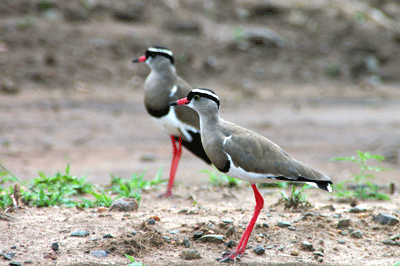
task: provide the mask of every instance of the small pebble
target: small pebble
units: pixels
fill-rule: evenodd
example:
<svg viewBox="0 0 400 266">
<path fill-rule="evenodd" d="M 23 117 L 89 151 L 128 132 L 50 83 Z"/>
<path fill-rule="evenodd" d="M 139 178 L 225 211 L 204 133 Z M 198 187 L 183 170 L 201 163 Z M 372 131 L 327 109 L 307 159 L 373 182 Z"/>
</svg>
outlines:
<svg viewBox="0 0 400 266">
<path fill-rule="evenodd" d="M 78 237 L 82 237 L 87 236 L 90 234 L 88 231 L 82 230 L 80 231 L 76 231 L 72 233 L 71 234 L 70 236 Z"/>
<path fill-rule="evenodd" d="M 350 209 L 349 210 L 350 213 L 360 213 L 365 212 L 368 210 L 364 207 L 357 206 L 355 207 L 354 207 Z"/>
<path fill-rule="evenodd" d="M 232 224 L 235 222 L 231 220 L 222 220 L 223 223 L 228 224 Z"/>
<path fill-rule="evenodd" d="M 397 225 L 395 224 L 399 223 L 399 219 L 394 216 L 386 214 L 380 213 L 378 215 L 374 215 L 373 218 L 373 220 L 378 222 L 383 225 L 385 224 L 392 225 Z"/>
<path fill-rule="evenodd" d="M 236 242 L 234 240 L 230 240 L 226 242 L 225 241 L 225 245 L 229 248 L 233 248 L 232 247 L 236 246 Z"/>
<path fill-rule="evenodd" d="M 265 249 L 262 245 L 258 244 L 254 249 L 254 252 L 258 255 L 263 255 L 265 253 Z"/>
<path fill-rule="evenodd" d="M 214 231 L 217 229 L 216 225 L 212 223 L 209 223 L 207 226 L 208 229 Z"/>
<path fill-rule="evenodd" d="M 153 219 L 158 222 L 159 221 L 162 219 L 158 216 L 157 215 L 149 217 L 149 219 Z"/>
<path fill-rule="evenodd" d="M 323 257 L 324 255 L 322 252 L 318 251 L 314 252 L 313 253 L 313 254 L 315 257 L 316 258 L 320 256 Z"/>
<path fill-rule="evenodd" d="M 197 239 L 203 236 L 205 234 L 201 231 L 195 231 L 193 234 L 193 238 L 196 239 Z"/>
<path fill-rule="evenodd" d="M 153 219 L 149 219 L 148 222 L 148 224 L 153 225 L 156 223 L 156 220 L 152 218 Z"/>
<path fill-rule="evenodd" d="M 288 229 L 294 231 L 297 229 L 295 227 L 289 226 Z"/>
<path fill-rule="evenodd" d="M 226 236 L 229 237 L 235 234 L 237 231 L 234 225 L 230 225 L 226 233 Z"/>
<path fill-rule="evenodd" d="M 20 90 L 12 80 L 8 78 L 3 80 L 0 85 L 0 91 L 6 94 L 17 94 Z"/>
<path fill-rule="evenodd" d="M 182 251 L 180 255 L 182 259 L 186 260 L 190 260 L 197 259 L 201 258 L 201 255 L 199 251 L 195 250 L 188 250 L 190 251 L 185 250 L 183 251 Z"/>
<path fill-rule="evenodd" d="M 57 260 L 57 254 L 54 252 L 46 252 L 43 254 L 43 258 L 47 259 L 56 260 Z"/>
<path fill-rule="evenodd" d="M 107 257 L 108 255 L 106 251 L 104 250 L 95 250 L 97 251 L 92 251 L 91 253 L 94 257 L 99 258 Z"/>
<path fill-rule="evenodd" d="M 188 209 L 182 209 L 178 211 L 178 214 L 185 213 L 189 212 L 188 211 Z"/>
<path fill-rule="evenodd" d="M 290 255 L 294 256 L 298 256 L 299 255 L 299 251 L 297 250 L 292 250 L 290 253 Z"/>
<path fill-rule="evenodd" d="M 201 239 L 198 239 L 202 242 L 219 243 L 223 243 L 224 241 L 224 236 L 222 235 L 205 235 L 199 238 Z"/>
<path fill-rule="evenodd" d="M 10 260 L 14 257 L 16 253 L 14 252 L 9 252 L 11 253 L 3 254 L 2 254 L 5 260 Z"/>
<path fill-rule="evenodd" d="M 396 245 L 400 246 L 400 241 L 387 240 L 383 240 L 383 244 L 390 245 L 394 245 L 392 246 Z"/>
<path fill-rule="evenodd" d="M 112 203 L 109 210 L 111 211 L 115 211 L 128 212 L 138 210 L 138 201 L 134 198 L 121 198 Z"/>
<path fill-rule="evenodd" d="M 355 231 L 351 233 L 351 237 L 359 239 L 360 238 L 362 238 L 362 232 L 358 230 L 356 231 Z"/>
<path fill-rule="evenodd" d="M 346 228 L 350 226 L 351 222 L 351 220 L 349 219 L 342 219 L 338 221 L 337 228 Z"/>
<path fill-rule="evenodd" d="M 102 237 L 105 238 L 113 238 L 115 237 L 110 234 L 106 234 Z"/>
<path fill-rule="evenodd" d="M 53 242 L 51 246 L 52 250 L 57 251 L 59 248 L 59 244 L 56 242 L 54 242 L 54 244 Z"/>
<path fill-rule="evenodd" d="M 102 206 L 98 208 L 97 211 L 98 212 L 104 212 L 108 210 L 106 207 Z"/>
<path fill-rule="evenodd" d="M 393 240 L 397 240 L 400 239 L 400 234 L 398 234 L 393 236 L 389 239 Z"/>
<path fill-rule="evenodd" d="M 162 236 L 163 240 L 168 243 L 172 242 L 171 241 L 171 238 L 166 236 Z"/>
<path fill-rule="evenodd" d="M 191 245 L 189 240 L 186 236 L 183 240 L 183 243 L 186 248 L 189 248 Z"/>
<path fill-rule="evenodd" d="M 9 266 L 21 266 L 22 265 L 21 262 L 15 261 L 11 261 L 9 264 Z"/>
<path fill-rule="evenodd" d="M 285 246 L 280 246 L 280 248 L 279 246 L 277 250 L 280 251 L 284 251 L 285 250 Z"/>
<path fill-rule="evenodd" d="M 312 251 L 316 250 L 313 248 L 313 245 L 307 241 L 302 241 L 301 244 L 301 249 L 303 250 Z"/>
<path fill-rule="evenodd" d="M 338 243 L 341 244 L 345 244 L 347 242 L 344 240 L 338 240 Z"/>
<path fill-rule="evenodd" d="M 279 221 L 277 225 L 280 227 L 290 227 L 291 225 L 291 223 L 282 221 Z"/>
<path fill-rule="evenodd" d="M 172 230 L 171 229 L 170 234 L 177 234 L 180 232 L 177 230 Z"/>
</svg>

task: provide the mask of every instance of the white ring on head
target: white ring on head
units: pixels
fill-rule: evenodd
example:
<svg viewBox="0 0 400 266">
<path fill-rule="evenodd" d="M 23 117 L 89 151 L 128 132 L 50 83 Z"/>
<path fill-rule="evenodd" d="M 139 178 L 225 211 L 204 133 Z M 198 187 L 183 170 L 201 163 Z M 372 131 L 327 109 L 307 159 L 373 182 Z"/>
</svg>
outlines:
<svg viewBox="0 0 400 266">
<path fill-rule="evenodd" d="M 149 51 L 156 53 L 163 53 L 167 54 L 172 57 L 173 57 L 173 53 L 169 50 L 160 48 L 159 48 L 152 47 L 148 48 L 148 52 Z"/>
<path fill-rule="evenodd" d="M 210 95 L 211 96 L 219 100 L 219 98 L 216 94 L 211 92 L 207 90 L 201 89 L 193 89 L 192 92 Z"/>
</svg>

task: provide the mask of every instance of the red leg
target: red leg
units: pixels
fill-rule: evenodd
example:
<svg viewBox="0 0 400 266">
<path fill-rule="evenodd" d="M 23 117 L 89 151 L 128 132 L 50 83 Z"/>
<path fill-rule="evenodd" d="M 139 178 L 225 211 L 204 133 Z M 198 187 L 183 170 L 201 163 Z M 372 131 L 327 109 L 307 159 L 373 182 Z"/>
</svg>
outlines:
<svg viewBox="0 0 400 266">
<path fill-rule="evenodd" d="M 243 256 L 244 253 L 250 236 L 256 221 L 262 208 L 263 208 L 264 202 L 263 198 L 259 192 L 255 184 L 251 184 L 252 187 L 255 195 L 256 204 L 254 214 L 247 227 L 235 250 L 228 255 L 219 261 L 222 262 L 226 262 L 232 260 L 236 259 L 235 258 Z"/>
<path fill-rule="evenodd" d="M 168 197 L 172 195 L 172 190 L 174 183 L 175 176 L 178 165 L 182 152 L 182 148 L 181 137 L 177 138 L 173 136 L 170 136 L 171 141 L 173 149 L 173 156 L 171 164 L 169 181 L 166 193 L 162 194 L 161 197 Z M 178 142 L 178 145 L 176 145 L 176 142 Z"/>
</svg>

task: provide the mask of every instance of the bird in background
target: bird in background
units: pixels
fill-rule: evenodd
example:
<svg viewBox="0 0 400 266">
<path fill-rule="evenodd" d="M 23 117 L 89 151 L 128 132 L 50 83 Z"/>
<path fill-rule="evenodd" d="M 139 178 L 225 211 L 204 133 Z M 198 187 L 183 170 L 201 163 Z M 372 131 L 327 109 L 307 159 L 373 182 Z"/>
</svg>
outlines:
<svg viewBox="0 0 400 266">
<path fill-rule="evenodd" d="M 168 49 L 160 46 L 148 47 L 144 55 L 132 61 L 135 62 L 145 62 L 150 68 L 151 72 L 147 77 L 144 84 L 144 101 L 146 109 L 150 116 L 163 131 L 170 136 L 173 150 L 173 154 L 167 191 L 159 196 L 168 197 L 172 195 L 172 190 L 177 169 L 182 153 L 182 145 L 198 157 L 208 164 L 212 163 L 206 154 L 202 145 L 200 137 L 200 125 L 198 113 L 191 108 L 184 106 L 170 106 L 171 102 L 186 96 L 193 88 L 193 87 L 177 75 L 175 66 L 173 53 Z"/>
<path fill-rule="evenodd" d="M 200 126 L 201 140 L 205 151 L 207 155 L 218 170 L 230 176 L 249 181 L 254 192 L 256 204 L 254 213 L 235 250 L 226 255 L 219 261 L 224 262 L 233 260 L 244 255 L 249 238 L 259 214 L 264 204 L 264 200 L 257 188 L 255 184 L 280 181 L 302 182 L 329 192 L 332 191 L 330 178 L 313 169 L 309 166 L 293 158 L 281 148 L 277 145 L 263 136 L 220 118 L 218 113 L 220 105 L 220 100 L 216 93 L 211 90 L 199 88 L 193 90 L 184 98 L 171 103 L 171 106 L 177 106 L 186 105 L 199 113 L 200 119 Z"/>
</svg>

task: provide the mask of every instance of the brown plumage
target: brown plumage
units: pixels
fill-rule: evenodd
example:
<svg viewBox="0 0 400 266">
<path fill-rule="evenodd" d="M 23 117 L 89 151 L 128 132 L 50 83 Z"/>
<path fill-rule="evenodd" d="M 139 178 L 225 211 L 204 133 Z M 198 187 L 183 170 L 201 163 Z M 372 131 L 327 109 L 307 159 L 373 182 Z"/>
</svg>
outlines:
<svg viewBox="0 0 400 266">
<path fill-rule="evenodd" d="M 259 214 L 264 204 L 264 200 L 254 184 L 258 182 L 262 183 L 279 180 L 284 181 L 303 182 L 330 192 L 332 190 L 330 185 L 332 182 L 328 177 L 313 169 L 309 166 L 293 158 L 277 145 L 263 136 L 232 123 L 225 121 L 218 116 L 219 106 L 219 98 L 213 91 L 205 89 L 194 89 L 189 93 L 187 97 L 170 104 L 173 105 L 186 105 L 192 108 L 198 112 L 200 116 L 200 123 L 201 139 L 206 153 L 213 163 L 220 171 L 237 178 L 249 181 L 254 191 L 256 200 L 256 208 L 253 216 L 236 249 L 222 260 L 234 259 L 239 256 L 243 255 L 249 237 Z"/>
<path fill-rule="evenodd" d="M 187 95 L 192 89 L 190 85 L 176 74 L 172 52 L 165 48 L 161 47 L 149 47 L 145 55 L 133 61 L 136 62 L 145 62 L 150 67 L 151 71 L 146 80 L 144 86 L 144 99 L 146 110 L 160 128 L 170 136 L 173 149 L 173 156 L 168 187 L 166 193 L 162 195 L 167 197 L 171 195 L 176 171 L 181 155 L 181 144 L 194 154 L 209 164 L 211 163 L 202 146 L 200 138 L 200 133 L 199 116 L 194 110 L 185 106 L 178 106 L 170 107 L 169 102 L 182 98 Z"/>
</svg>

